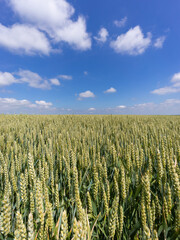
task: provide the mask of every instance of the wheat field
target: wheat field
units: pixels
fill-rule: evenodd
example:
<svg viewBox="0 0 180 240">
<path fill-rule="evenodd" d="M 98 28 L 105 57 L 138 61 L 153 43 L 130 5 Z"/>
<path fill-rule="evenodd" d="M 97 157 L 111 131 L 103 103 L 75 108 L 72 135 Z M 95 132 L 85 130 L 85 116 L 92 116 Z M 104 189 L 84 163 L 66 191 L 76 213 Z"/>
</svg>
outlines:
<svg viewBox="0 0 180 240">
<path fill-rule="evenodd" d="M 177 239 L 180 235 L 180 116 L 174 116 L 77 116 L 58 116 L 0 115 L 0 122 L 0 239 L 30 240 L 37 239 L 52 239 L 56 240 L 75 239 L 83 240 L 98 239 L 137 239 L 165 239 L 170 240 Z"/>
</svg>

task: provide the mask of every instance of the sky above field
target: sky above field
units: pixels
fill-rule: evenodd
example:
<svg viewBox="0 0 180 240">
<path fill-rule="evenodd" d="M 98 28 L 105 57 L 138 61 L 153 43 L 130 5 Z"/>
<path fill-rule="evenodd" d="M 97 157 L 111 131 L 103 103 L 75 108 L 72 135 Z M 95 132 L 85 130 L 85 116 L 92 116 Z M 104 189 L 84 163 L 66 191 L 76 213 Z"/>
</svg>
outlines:
<svg viewBox="0 0 180 240">
<path fill-rule="evenodd" d="M 55 0 L 0 0 L 0 113 L 62 114 L 180 114 L 180 1 L 176 0 L 153 0 L 149 1 L 141 0 Z"/>
</svg>

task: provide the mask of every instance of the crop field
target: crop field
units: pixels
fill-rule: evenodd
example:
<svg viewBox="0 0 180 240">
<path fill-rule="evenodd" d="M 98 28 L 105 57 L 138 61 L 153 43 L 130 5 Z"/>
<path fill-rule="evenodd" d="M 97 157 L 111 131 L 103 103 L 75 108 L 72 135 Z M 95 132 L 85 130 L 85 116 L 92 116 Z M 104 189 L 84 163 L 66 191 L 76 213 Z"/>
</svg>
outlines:
<svg viewBox="0 0 180 240">
<path fill-rule="evenodd" d="M 180 116 L 174 116 L 77 116 L 52 116 L 12 115 L 0 115 L 0 239 L 30 240 L 37 239 L 63 240 L 68 239 L 81 240 L 100 239 L 104 240 L 117 239 L 155 239 L 165 239 L 170 240 L 179 239 L 180 233 Z"/>
</svg>

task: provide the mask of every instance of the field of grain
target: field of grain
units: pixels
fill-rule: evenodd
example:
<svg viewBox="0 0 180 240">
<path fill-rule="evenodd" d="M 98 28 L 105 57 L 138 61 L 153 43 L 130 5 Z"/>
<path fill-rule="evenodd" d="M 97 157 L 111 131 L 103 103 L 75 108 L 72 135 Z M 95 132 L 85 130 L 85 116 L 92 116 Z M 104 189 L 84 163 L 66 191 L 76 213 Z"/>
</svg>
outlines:
<svg viewBox="0 0 180 240">
<path fill-rule="evenodd" d="M 0 239 L 30 240 L 37 239 L 63 239 L 79 239 L 83 240 L 98 239 L 167 239 L 171 240 L 178 239 L 180 232 L 180 116 L 39 116 L 17 115 L 0 115 Z"/>
</svg>

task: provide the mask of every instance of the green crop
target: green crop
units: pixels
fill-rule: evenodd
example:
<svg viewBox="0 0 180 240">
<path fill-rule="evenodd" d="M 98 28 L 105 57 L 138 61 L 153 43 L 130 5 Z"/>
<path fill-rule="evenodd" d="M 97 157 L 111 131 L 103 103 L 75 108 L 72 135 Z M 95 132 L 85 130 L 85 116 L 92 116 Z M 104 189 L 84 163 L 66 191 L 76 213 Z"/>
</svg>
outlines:
<svg viewBox="0 0 180 240">
<path fill-rule="evenodd" d="M 176 240 L 180 235 L 180 116 L 59 116 L 4 115 L 0 115 L 0 239 L 32 240 L 40 239 L 44 240 L 49 239 L 53 240 L 66 239 L 92 240 L 99 239 L 105 240 L 156 239 Z"/>
</svg>

